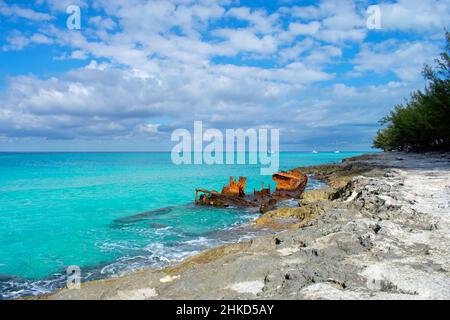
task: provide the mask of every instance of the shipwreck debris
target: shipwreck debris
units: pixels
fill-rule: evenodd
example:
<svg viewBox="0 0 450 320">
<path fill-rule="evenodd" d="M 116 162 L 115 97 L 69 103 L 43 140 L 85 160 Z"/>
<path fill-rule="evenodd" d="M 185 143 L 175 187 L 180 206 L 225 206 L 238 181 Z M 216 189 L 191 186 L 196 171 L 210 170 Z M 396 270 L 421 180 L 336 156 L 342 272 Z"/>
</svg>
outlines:
<svg viewBox="0 0 450 320">
<path fill-rule="evenodd" d="M 302 173 L 298 170 L 295 169 L 287 172 L 286 171 L 282 171 L 273 175 L 272 178 L 277 184 L 276 190 L 274 194 L 280 196 L 284 196 L 294 198 L 299 198 L 304 191 L 308 182 L 308 177 Z"/>
<path fill-rule="evenodd" d="M 262 186 L 260 191 L 259 191 L 255 189 L 254 192 L 254 196 L 264 197 L 265 196 L 270 196 L 270 183 L 266 189 L 265 186 L 264 182 L 262 182 Z"/>
<path fill-rule="evenodd" d="M 195 189 L 195 204 L 199 205 L 221 207 L 228 207 L 232 206 L 243 207 L 259 207 L 259 211 L 262 213 L 275 209 L 278 202 L 283 200 L 300 198 L 306 187 L 308 180 L 306 175 L 297 170 L 292 170 L 287 172 L 283 171 L 273 175 L 272 178 L 277 184 L 275 191 L 271 193 L 270 184 L 266 187 L 263 182 L 260 190 L 254 190 L 253 195 L 246 195 L 245 190 L 247 179 L 240 176 L 237 182 L 234 177 L 230 177 L 229 184 L 223 187 L 221 193 L 215 190 Z"/>
<path fill-rule="evenodd" d="M 244 197 L 245 195 L 246 178 L 241 176 L 238 181 L 238 182 L 233 178 L 235 177 L 230 177 L 230 181 L 229 184 L 223 187 L 221 194 L 225 196 L 235 196 Z"/>
</svg>

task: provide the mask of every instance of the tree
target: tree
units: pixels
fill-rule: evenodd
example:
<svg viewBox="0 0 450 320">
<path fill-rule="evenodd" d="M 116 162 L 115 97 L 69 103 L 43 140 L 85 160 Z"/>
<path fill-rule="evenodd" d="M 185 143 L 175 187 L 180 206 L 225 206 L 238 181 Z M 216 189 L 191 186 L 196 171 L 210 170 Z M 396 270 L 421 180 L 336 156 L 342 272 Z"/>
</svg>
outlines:
<svg viewBox="0 0 450 320">
<path fill-rule="evenodd" d="M 386 126 L 384 129 L 379 130 L 374 139 L 373 146 L 388 151 L 398 150 L 407 151 L 450 150 L 450 34 L 446 30 L 446 45 L 445 49 L 435 61 L 435 67 L 425 65 L 423 69 L 423 76 L 427 81 L 427 85 L 423 91 L 413 92 L 408 100 L 403 104 L 398 105 L 391 111 L 389 115 L 381 119 L 380 123 Z"/>
</svg>

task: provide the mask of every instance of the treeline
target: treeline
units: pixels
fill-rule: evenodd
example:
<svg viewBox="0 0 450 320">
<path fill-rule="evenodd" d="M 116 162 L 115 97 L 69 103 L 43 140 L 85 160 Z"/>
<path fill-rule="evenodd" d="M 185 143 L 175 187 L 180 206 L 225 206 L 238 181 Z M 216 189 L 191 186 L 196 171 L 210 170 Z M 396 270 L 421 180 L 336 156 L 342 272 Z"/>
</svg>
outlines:
<svg viewBox="0 0 450 320">
<path fill-rule="evenodd" d="M 404 151 L 450 151 L 450 40 L 450 36 L 448 30 L 446 33 L 446 45 L 445 49 L 435 61 L 435 66 L 426 65 L 423 70 L 423 75 L 427 81 L 427 86 L 423 91 L 419 91 L 412 93 L 410 99 L 403 104 L 397 106 L 391 111 L 389 115 L 381 119 L 380 123 L 386 126 L 384 129 L 378 131 L 373 143 L 374 147 L 389 151 L 397 150 Z"/>
</svg>

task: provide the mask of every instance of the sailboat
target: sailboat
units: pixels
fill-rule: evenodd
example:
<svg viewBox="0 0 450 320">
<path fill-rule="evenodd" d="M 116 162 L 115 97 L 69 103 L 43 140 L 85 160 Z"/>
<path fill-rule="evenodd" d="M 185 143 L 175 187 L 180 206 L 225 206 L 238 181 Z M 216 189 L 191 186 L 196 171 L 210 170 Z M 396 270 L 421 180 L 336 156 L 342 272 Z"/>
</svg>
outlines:
<svg viewBox="0 0 450 320">
<path fill-rule="evenodd" d="M 316 148 L 315 146 L 312 152 L 314 154 L 318 154 L 319 153 Z"/>
<path fill-rule="evenodd" d="M 339 154 L 340 152 L 337 147 L 337 141 L 335 144 L 335 154 Z"/>
</svg>

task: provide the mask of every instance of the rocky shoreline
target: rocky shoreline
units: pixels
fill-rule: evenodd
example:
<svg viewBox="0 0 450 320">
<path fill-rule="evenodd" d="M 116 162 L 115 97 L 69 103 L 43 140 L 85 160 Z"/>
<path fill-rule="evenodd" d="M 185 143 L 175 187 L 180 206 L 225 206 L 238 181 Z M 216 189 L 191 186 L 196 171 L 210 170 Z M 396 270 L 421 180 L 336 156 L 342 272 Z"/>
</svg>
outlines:
<svg viewBox="0 0 450 320">
<path fill-rule="evenodd" d="M 450 299 L 450 154 L 420 154 L 382 153 L 346 159 L 341 164 L 299 168 L 302 172 L 311 174 L 329 184 L 330 188 L 305 192 L 298 208 L 283 208 L 263 214 L 255 223 L 255 228 L 271 228 L 279 231 L 274 235 L 260 236 L 248 241 L 227 245 L 206 251 L 164 270 L 145 270 L 118 278 L 83 283 L 81 290 L 62 290 L 38 299 Z"/>
</svg>

